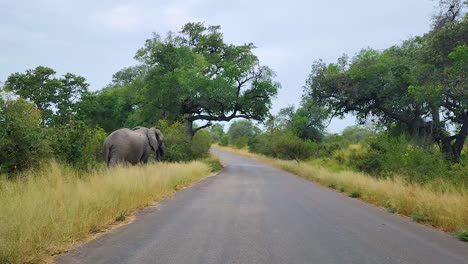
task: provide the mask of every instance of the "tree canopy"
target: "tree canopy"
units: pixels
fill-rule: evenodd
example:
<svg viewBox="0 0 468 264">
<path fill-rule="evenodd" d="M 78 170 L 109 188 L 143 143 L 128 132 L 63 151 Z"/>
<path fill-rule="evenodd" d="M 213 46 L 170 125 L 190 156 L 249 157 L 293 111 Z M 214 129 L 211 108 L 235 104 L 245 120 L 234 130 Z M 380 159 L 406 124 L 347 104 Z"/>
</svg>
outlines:
<svg viewBox="0 0 468 264">
<path fill-rule="evenodd" d="M 180 32 L 176 33 L 169 32 L 164 39 L 155 33 L 137 53 L 135 57 L 146 69 L 143 79 L 138 84 L 137 115 L 144 118 L 144 122 L 155 123 L 160 118 L 177 121 L 185 121 L 187 128 L 187 134 L 191 137 L 197 130 L 211 125 L 211 121 L 229 121 L 235 118 L 244 118 L 258 120 L 263 120 L 268 114 L 272 99 L 276 94 L 280 86 L 278 82 L 274 81 L 275 74 L 270 68 L 261 65 L 257 57 L 252 53 L 255 46 L 251 43 L 240 45 L 236 45 L 225 43 L 219 26 L 205 26 L 201 23 L 187 23 Z M 192 123 L 198 120 L 208 121 L 200 127 L 193 128 Z"/>
<path fill-rule="evenodd" d="M 6 91 L 10 91 L 20 96 L 33 102 L 41 112 L 42 120 L 42 124 L 47 125 L 62 125 L 68 123 L 77 110 L 77 104 L 80 100 L 82 94 L 88 91 L 88 85 L 84 77 L 76 75 L 71 73 L 67 73 L 59 78 L 55 77 L 56 72 L 52 69 L 47 67 L 39 66 L 34 69 L 27 70 L 25 73 L 15 73 L 9 76 L 4 87 Z"/>
<path fill-rule="evenodd" d="M 447 20 L 422 37 L 416 37 L 382 51 L 371 49 L 364 49 L 351 59 L 346 56 L 341 57 L 337 63 L 328 64 L 318 61 L 313 64 L 311 73 L 305 85 L 306 97 L 330 110 L 336 116 L 342 116 L 347 113 L 354 113 L 360 122 L 364 122 L 368 119 L 373 119 L 389 128 L 396 128 L 404 131 L 423 142 L 436 142 L 447 156 L 456 161 L 460 156 L 468 131 L 468 77 L 467 73 L 468 57 L 468 15 L 460 19 Z"/>
</svg>

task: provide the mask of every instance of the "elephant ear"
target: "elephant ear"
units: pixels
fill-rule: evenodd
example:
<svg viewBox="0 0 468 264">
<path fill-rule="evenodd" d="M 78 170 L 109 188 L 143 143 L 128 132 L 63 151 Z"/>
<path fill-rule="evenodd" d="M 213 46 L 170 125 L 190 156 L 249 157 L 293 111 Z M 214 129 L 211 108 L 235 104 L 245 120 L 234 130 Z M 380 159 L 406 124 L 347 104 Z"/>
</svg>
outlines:
<svg viewBox="0 0 468 264">
<path fill-rule="evenodd" d="M 164 140 L 164 137 L 162 133 L 159 129 L 156 128 L 152 128 L 154 131 L 157 138 L 157 141 L 158 139 L 160 145 L 163 144 Z"/>
<path fill-rule="evenodd" d="M 152 147 L 154 151 L 157 151 L 159 147 L 160 142 L 157 137 L 157 133 L 155 128 L 150 128 L 147 135 L 149 142 L 150 146 Z"/>
</svg>

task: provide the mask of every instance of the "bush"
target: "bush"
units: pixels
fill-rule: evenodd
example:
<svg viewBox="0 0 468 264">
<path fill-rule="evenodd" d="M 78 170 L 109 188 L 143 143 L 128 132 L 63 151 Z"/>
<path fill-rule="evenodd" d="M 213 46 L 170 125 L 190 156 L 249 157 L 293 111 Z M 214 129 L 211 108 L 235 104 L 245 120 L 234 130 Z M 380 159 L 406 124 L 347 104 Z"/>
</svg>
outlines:
<svg viewBox="0 0 468 264">
<path fill-rule="evenodd" d="M 207 157 L 211 142 L 210 135 L 206 130 L 201 130 L 196 133 L 191 142 L 185 133 L 185 128 L 184 124 L 177 122 L 170 124 L 164 120 L 160 120 L 158 126 L 163 134 L 166 147 L 166 151 L 165 160 L 172 162 L 187 161 Z"/>
<path fill-rule="evenodd" d="M 214 124 L 214 125 L 210 127 L 209 132 L 211 139 L 212 142 L 219 142 L 221 139 L 225 134 L 224 130 L 224 126 L 220 124 Z"/>
<path fill-rule="evenodd" d="M 19 172 L 23 170 L 33 168 L 38 165 L 44 158 L 48 157 L 49 152 L 46 143 L 43 139 L 43 131 L 40 126 L 41 118 L 40 111 L 36 108 L 34 104 L 30 103 L 23 99 L 10 99 L 4 100 L 0 98 L 0 173 L 5 173 L 10 177 L 14 177 L 15 173 Z"/>
<path fill-rule="evenodd" d="M 232 123 L 228 130 L 229 142 L 235 146 L 235 147 L 240 148 L 247 146 L 248 142 L 250 142 L 254 136 L 255 132 L 253 123 L 249 120 L 240 120 Z"/>
<path fill-rule="evenodd" d="M 210 135 L 207 131 L 203 130 L 199 130 L 194 136 L 192 140 L 191 147 L 192 158 L 195 159 L 204 158 L 208 156 L 210 147 L 211 145 L 211 140 Z"/>
<path fill-rule="evenodd" d="M 248 140 L 244 137 L 240 136 L 240 137 L 235 138 L 232 143 L 236 148 L 240 149 L 246 147 L 248 143 Z"/>
<path fill-rule="evenodd" d="M 342 137 L 351 142 L 356 143 L 360 142 L 374 134 L 373 133 L 369 128 L 358 126 L 350 126 L 345 128 L 342 132 Z"/>
<path fill-rule="evenodd" d="M 394 137 L 383 133 L 369 138 L 366 143 L 368 151 L 354 157 L 355 165 L 358 169 L 374 175 L 381 175 L 386 176 L 396 174 L 400 174 L 407 178 L 410 182 L 414 182 L 425 183 L 441 177 L 450 177 L 447 173 L 449 168 L 449 164 L 445 159 L 442 153 L 436 149 L 429 147 L 423 147 L 411 144 L 404 136 Z"/>
<path fill-rule="evenodd" d="M 57 160 L 64 162 L 80 170 L 87 170 L 95 168 L 103 164 L 102 144 L 107 135 L 103 129 L 99 128 L 92 128 L 81 122 L 75 121 L 64 126 L 53 128 L 47 128 L 48 137 Z"/>
<path fill-rule="evenodd" d="M 317 151 L 312 155 L 316 158 L 323 157 L 328 157 L 332 156 L 334 152 L 340 149 L 342 149 L 346 147 L 351 143 L 342 136 L 337 134 L 330 134 L 332 135 L 328 135 L 319 143 Z"/>
<path fill-rule="evenodd" d="M 191 148 L 191 143 L 188 139 L 185 133 L 185 127 L 182 123 L 178 122 L 172 123 L 174 124 L 169 124 L 167 121 L 161 120 L 158 127 L 159 127 L 164 136 L 165 143 L 166 147 L 166 152 L 165 159 L 172 162 L 177 161 L 187 161 L 192 159 Z"/>
<path fill-rule="evenodd" d="M 317 149 L 317 144 L 309 140 L 303 140 L 298 137 L 290 131 L 282 132 L 284 131 L 280 131 L 272 133 L 265 133 L 257 135 L 256 143 L 251 148 L 252 151 L 277 158 L 284 159 L 293 159 L 297 160 L 302 159 L 306 159 L 312 156 L 312 155 Z"/>
<path fill-rule="evenodd" d="M 219 144 L 222 146 L 228 146 L 229 144 L 229 136 L 226 134 L 224 134 L 221 138 Z"/>
</svg>

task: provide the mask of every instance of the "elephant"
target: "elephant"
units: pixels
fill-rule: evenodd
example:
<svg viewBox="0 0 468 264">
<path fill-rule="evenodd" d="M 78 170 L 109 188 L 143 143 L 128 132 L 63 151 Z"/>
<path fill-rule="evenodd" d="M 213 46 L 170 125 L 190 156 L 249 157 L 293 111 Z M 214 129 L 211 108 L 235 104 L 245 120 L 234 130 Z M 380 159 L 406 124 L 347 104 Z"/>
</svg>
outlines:
<svg viewBox="0 0 468 264">
<path fill-rule="evenodd" d="M 105 159 L 107 166 L 113 166 L 118 164 L 127 162 L 133 165 L 147 162 L 151 151 L 155 152 L 156 160 L 160 161 L 165 155 L 165 150 L 164 137 L 159 129 L 142 127 L 139 126 L 132 129 L 126 128 L 119 129 L 113 132 L 105 139 L 104 144 Z"/>
</svg>

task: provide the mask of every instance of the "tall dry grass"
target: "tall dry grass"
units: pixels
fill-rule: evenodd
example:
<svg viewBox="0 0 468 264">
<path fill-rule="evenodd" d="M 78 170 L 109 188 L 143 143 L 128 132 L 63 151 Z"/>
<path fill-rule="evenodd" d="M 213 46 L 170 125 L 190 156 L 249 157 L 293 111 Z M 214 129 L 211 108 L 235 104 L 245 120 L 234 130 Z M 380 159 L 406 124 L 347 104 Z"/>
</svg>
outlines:
<svg viewBox="0 0 468 264">
<path fill-rule="evenodd" d="M 91 230 L 95 229 L 114 222 L 116 218 L 136 208 L 144 206 L 172 194 L 178 189 L 210 174 L 210 167 L 203 162 L 195 162 L 174 164 L 160 163 L 143 166 L 123 167 L 102 170 L 80 177 L 73 171 L 55 163 L 51 163 L 50 167 L 37 172 L 30 172 L 20 180 L 14 181 L 0 179 L 0 263 L 34 263 L 39 262 L 46 256 L 60 252 L 72 242 L 83 239 L 88 236 Z"/>
<path fill-rule="evenodd" d="M 260 155 L 249 153 L 246 149 L 242 150 L 220 147 L 226 150 L 243 155 L 255 158 L 292 173 L 323 185 L 334 188 L 340 191 L 346 192 L 353 196 L 357 196 L 366 201 L 386 208 L 390 212 L 394 212 L 412 217 L 416 221 L 432 226 L 445 231 L 454 231 L 465 232 L 468 226 L 468 193 L 466 188 L 458 188 L 449 183 L 441 181 L 425 186 L 406 182 L 401 178 L 397 176 L 393 178 L 376 178 L 362 173 L 347 171 L 334 172 L 323 167 L 306 162 L 289 161 L 274 159 Z"/>
</svg>

